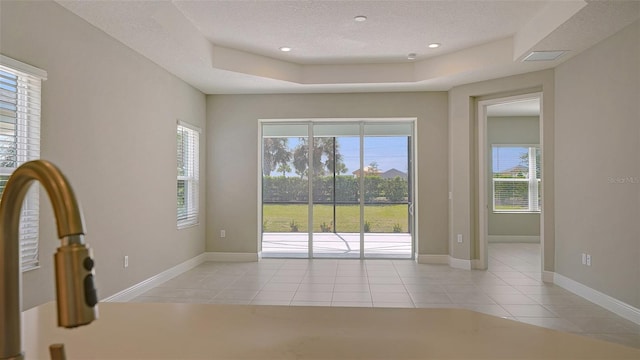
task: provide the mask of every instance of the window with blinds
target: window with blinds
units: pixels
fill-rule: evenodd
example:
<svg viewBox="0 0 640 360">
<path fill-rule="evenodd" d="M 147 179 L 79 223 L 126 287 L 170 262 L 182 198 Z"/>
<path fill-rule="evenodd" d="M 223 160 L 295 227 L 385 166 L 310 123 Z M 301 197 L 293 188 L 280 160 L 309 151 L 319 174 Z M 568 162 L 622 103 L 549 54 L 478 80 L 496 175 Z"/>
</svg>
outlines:
<svg viewBox="0 0 640 360">
<path fill-rule="evenodd" d="M 41 81 L 46 80 L 46 72 L 4 56 L 0 55 L 0 195 L 4 191 L 7 181 L 15 169 L 25 162 L 39 158 L 40 152 Z M 38 247 L 39 221 L 39 186 L 32 186 L 26 196 L 21 210 L 20 225 L 20 244 L 21 266 L 23 271 L 39 267 Z"/>
<path fill-rule="evenodd" d="M 541 167 L 540 150 L 538 146 L 507 145 L 492 145 L 493 201 L 493 212 L 540 212 L 541 207 L 540 178 Z"/>
<path fill-rule="evenodd" d="M 198 224 L 199 220 L 199 141 L 200 129 L 185 123 L 179 121 L 177 125 L 177 225 L 178 229 L 184 228 Z"/>
</svg>

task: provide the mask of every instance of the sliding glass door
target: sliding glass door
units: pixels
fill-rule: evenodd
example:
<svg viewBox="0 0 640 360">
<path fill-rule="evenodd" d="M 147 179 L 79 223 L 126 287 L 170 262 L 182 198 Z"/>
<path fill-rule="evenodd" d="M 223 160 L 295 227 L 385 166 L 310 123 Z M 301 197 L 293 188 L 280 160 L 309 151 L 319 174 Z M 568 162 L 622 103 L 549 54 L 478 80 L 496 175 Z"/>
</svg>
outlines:
<svg viewBox="0 0 640 360">
<path fill-rule="evenodd" d="M 403 258 L 412 253 L 412 206 L 410 186 L 411 172 L 411 141 L 412 127 L 410 123 L 390 124 L 364 124 L 363 151 L 364 179 L 364 257 Z"/>
<path fill-rule="evenodd" d="M 307 124 L 271 124 L 262 126 L 262 160 L 261 164 L 262 178 L 262 230 L 263 234 L 262 253 L 277 257 L 293 257 L 308 258 L 309 254 L 309 186 L 306 170 L 308 163 L 308 155 L 302 150 L 309 140 Z"/>
<path fill-rule="evenodd" d="M 310 121 L 306 122 L 262 122 L 262 257 L 366 258 L 411 258 L 413 252 L 411 171 L 413 122 L 407 121 L 387 122 L 349 121 Z"/>
<path fill-rule="evenodd" d="M 314 142 L 316 149 L 313 155 L 314 159 L 313 194 L 313 210 L 314 230 L 312 235 L 313 239 L 313 257 L 348 258 L 361 258 L 361 252 L 359 198 L 359 189 L 357 180 L 348 168 L 359 164 L 360 152 L 360 123 L 315 123 L 312 128 Z"/>
</svg>

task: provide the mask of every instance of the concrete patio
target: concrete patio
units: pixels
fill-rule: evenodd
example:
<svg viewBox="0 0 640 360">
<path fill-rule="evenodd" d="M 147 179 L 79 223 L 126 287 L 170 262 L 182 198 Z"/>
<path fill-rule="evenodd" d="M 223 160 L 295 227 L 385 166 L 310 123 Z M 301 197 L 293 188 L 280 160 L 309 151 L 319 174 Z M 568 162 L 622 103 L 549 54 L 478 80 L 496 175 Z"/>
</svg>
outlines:
<svg viewBox="0 0 640 360">
<path fill-rule="evenodd" d="M 408 233 L 364 233 L 364 257 L 369 258 L 412 258 L 412 236 Z M 360 258 L 360 233 L 313 233 L 313 258 Z M 283 232 L 263 233 L 262 244 L 262 256 L 273 258 L 308 258 L 309 233 Z"/>
</svg>

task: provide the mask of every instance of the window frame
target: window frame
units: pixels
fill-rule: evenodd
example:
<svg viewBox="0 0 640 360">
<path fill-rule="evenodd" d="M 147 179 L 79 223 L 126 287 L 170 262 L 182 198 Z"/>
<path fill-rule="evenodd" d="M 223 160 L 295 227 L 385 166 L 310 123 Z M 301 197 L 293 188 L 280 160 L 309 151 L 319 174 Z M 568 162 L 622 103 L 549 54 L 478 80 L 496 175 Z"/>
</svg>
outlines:
<svg viewBox="0 0 640 360">
<path fill-rule="evenodd" d="M 6 108 L 2 109 L 2 113 L 9 118 L 15 117 L 14 135 L 15 139 L 15 167 L 0 167 L 0 176 L 10 177 L 18 167 L 28 161 L 40 158 L 40 142 L 41 136 L 40 132 L 42 93 L 42 82 L 47 79 L 47 72 L 0 54 L 0 70 L 15 78 L 15 91 L 4 86 L 5 95 L 10 95 L 1 100 L 6 104 L 11 104 L 15 105 L 15 110 Z M 20 219 L 20 257 L 21 271 L 24 272 L 40 268 L 39 253 L 39 186 L 32 186 L 27 193 L 22 204 Z M 16 98 L 11 98 L 14 93 Z"/>
<path fill-rule="evenodd" d="M 176 138 L 177 142 L 177 147 L 176 151 L 177 159 L 180 154 L 180 149 L 182 148 L 183 175 L 181 175 L 180 167 L 177 167 L 177 189 L 182 181 L 184 185 L 184 195 L 181 197 L 177 193 L 177 228 L 182 229 L 198 225 L 199 223 L 199 188 L 200 148 L 200 128 L 185 122 L 177 120 L 177 137 L 181 132 L 189 135 L 182 138 L 184 144 L 178 144 L 178 137 Z M 178 204 L 181 198 L 185 198 L 184 199 L 186 211 L 181 211 L 182 206 Z"/>
<path fill-rule="evenodd" d="M 493 167 L 491 173 L 492 213 L 499 214 L 517 213 L 520 214 L 541 214 L 540 190 L 542 165 L 537 163 L 539 158 L 541 163 L 541 149 L 540 144 L 491 144 L 491 149 L 490 153 L 492 157 L 495 148 L 528 148 L 528 165 L 529 167 L 526 178 L 495 178 Z M 516 182 L 527 184 L 527 209 L 507 209 L 505 210 L 496 208 L 496 183 Z M 540 154 L 536 158 L 536 153 Z M 493 159 L 491 159 L 491 164 L 493 164 Z M 532 173 L 537 176 L 531 176 Z"/>
</svg>

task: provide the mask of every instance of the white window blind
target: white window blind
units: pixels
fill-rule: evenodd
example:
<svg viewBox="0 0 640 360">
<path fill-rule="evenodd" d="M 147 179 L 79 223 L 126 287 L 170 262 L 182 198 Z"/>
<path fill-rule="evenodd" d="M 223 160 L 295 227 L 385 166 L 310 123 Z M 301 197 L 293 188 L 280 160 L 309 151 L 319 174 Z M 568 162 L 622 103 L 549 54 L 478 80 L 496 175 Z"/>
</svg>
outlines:
<svg viewBox="0 0 640 360">
<path fill-rule="evenodd" d="M 39 158 L 40 152 L 41 81 L 46 80 L 46 72 L 4 56 L 0 55 L 0 194 L 4 191 L 7 181 L 15 169 L 25 162 Z M 20 221 L 20 243 L 21 267 L 23 271 L 39 267 L 38 247 L 39 221 L 39 186 L 32 186 L 26 196 L 22 207 Z"/>
<path fill-rule="evenodd" d="M 178 229 L 198 224 L 199 220 L 199 141 L 200 129 L 180 121 L 177 123 L 177 225 Z"/>
<path fill-rule="evenodd" d="M 493 199 L 493 212 L 539 212 L 541 207 L 540 184 L 540 149 L 536 146 L 508 145 L 492 145 Z"/>
</svg>

